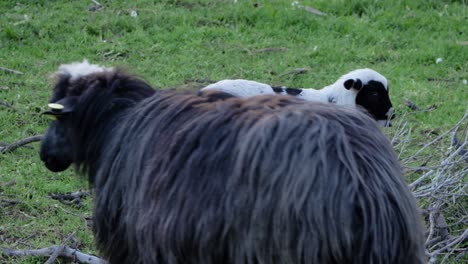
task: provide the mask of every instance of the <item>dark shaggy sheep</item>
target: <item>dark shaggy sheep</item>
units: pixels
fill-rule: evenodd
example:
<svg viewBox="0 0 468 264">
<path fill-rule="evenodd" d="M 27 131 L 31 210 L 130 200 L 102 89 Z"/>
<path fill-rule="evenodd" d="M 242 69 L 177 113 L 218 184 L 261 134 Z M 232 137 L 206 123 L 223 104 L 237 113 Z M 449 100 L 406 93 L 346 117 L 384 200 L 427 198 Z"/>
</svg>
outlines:
<svg viewBox="0 0 468 264">
<path fill-rule="evenodd" d="M 76 74 L 77 63 L 60 67 L 52 101 L 50 114 L 58 119 L 50 124 L 41 147 L 41 158 L 52 171 L 63 171 L 73 162 L 86 173 L 95 191 L 94 230 L 99 250 L 112 263 L 193 263 L 216 264 L 267 263 L 424 263 L 424 252 L 422 230 L 415 201 L 404 182 L 398 161 L 388 140 L 383 136 L 375 122 L 363 113 L 329 104 L 313 103 L 286 96 L 261 96 L 248 99 L 234 98 L 226 94 L 211 91 L 195 94 L 154 91 L 141 80 L 111 69 Z"/>
</svg>

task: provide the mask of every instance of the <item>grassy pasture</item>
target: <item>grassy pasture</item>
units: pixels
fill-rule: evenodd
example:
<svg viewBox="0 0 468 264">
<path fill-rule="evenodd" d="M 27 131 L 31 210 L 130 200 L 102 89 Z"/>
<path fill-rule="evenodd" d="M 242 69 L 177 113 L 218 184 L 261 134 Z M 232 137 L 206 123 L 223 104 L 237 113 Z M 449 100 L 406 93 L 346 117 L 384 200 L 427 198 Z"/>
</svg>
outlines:
<svg viewBox="0 0 468 264">
<path fill-rule="evenodd" d="M 239 0 L 179 0 L 99 1 L 102 5 L 99 9 L 92 1 L 80 0 L 68 1 L 46 0 L 1 0 L 0 5 L 0 66 L 20 73 L 0 69 L 0 117 L 0 143 L 10 143 L 26 137 L 43 133 L 49 121 L 39 114 L 45 109 L 51 90 L 49 76 L 60 64 L 87 59 L 91 62 L 109 66 L 120 66 L 143 77 L 157 88 L 200 86 L 192 80 L 217 80 L 231 78 L 252 79 L 268 83 L 293 87 L 321 87 L 333 82 L 341 75 L 353 69 L 368 67 L 376 70 L 386 76 L 390 83 L 390 93 L 399 118 L 407 122 L 409 143 L 401 152 L 402 159 L 453 126 L 464 114 L 468 106 L 468 19 L 467 0 L 407 0 L 389 1 L 367 0 L 318 0 L 314 1 L 264 0 L 253 1 Z M 49 172 L 41 163 L 38 156 L 38 142 L 10 153 L 0 155 L 0 248 L 38 248 L 58 244 L 73 231 L 77 232 L 72 244 L 84 252 L 95 253 L 92 234 L 84 218 L 91 217 L 92 199 L 87 198 L 82 208 L 66 206 L 50 198 L 48 193 L 71 192 L 88 188 L 85 180 L 75 175 L 72 171 L 56 174 Z M 464 215 L 465 221 L 449 227 L 452 234 L 461 234 L 466 227 L 468 197 L 463 193 L 462 197 L 446 203 L 452 216 Z M 44 258 L 5 258 L 0 255 L 0 263 L 44 263 Z M 441 143 L 425 152 L 437 152 L 435 159 L 444 157 L 449 139 L 444 138 Z M 406 105 L 407 99 L 422 109 L 432 108 L 432 111 L 412 111 Z M 307 11 L 303 6 L 312 6 L 327 15 L 321 16 Z M 456 253 L 445 261 L 455 263 L 468 260 L 466 256 L 455 260 Z M 384 129 L 391 137 L 397 133 L 398 127 Z M 289 74 L 299 67 L 307 70 L 302 74 Z M 408 183 L 421 174 L 408 173 Z M 450 225 L 461 218 L 446 216 Z M 16 200 L 18 204 L 9 204 L 6 200 Z M 421 200 L 422 205 L 430 204 L 425 200 Z"/>
</svg>

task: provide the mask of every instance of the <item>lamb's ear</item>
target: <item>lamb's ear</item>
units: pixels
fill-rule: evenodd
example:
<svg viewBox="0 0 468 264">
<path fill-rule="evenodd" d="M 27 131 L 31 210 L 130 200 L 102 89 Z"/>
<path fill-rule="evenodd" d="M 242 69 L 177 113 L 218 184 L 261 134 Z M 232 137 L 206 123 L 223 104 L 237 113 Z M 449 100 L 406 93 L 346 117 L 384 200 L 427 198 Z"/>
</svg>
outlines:
<svg viewBox="0 0 468 264">
<path fill-rule="evenodd" d="M 353 88 L 357 90 L 359 90 L 363 87 L 362 82 L 360 79 L 353 80 L 355 79 L 349 79 L 344 82 L 344 87 L 349 90 L 349 89 Z"/>
</svg>

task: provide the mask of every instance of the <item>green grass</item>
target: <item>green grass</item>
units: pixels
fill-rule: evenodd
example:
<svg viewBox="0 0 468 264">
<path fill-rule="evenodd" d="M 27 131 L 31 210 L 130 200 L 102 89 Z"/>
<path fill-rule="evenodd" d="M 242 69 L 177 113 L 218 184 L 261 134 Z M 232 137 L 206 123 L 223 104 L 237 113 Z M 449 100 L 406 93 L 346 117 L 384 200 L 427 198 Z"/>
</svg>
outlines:
<svg viewBox="0 0 468 264">
<path fill-rule="evenodd" d="M 18 0 L 2 0 L 0 4 L 0 66 L 23 72 L 21 76 L 0 70 L 0 100 L 11 104 L 15 110 L 0 106 L 0 142 L 10 142 L 46 131 L 48 121 L 39 114 L 45 107 L 51 92 L 51 86 L 48 77 L 60 64 L 88 58 L 90 62 L 111 66 L 122 66 L 143 77 L 156 87 L 178 87 L 193 79 L 210 79 L 243 78 L 292 87 L 321 87 L 331 83 L 342 74 L 357 68 L 368 67 L 377 70 L 389 79 L 392 99 L 398 114 L 409 111 L 405 105 L 406 98 L 423 109 L 436 104 L 436 110 L 411 114 L 409 119 L 415 142 L 424 142 L 434 137 L 429 131 L 442 132 L 458 121 L 468 106 L 468 86 L 461 81 L 468 78 L 467 1 L 419 0 L 398 1 L 354 0 L 335 0 L 299 1 L 302 5 L 312 6 L 328 15 L 318 16 L 291 5 L 292 1 L 272 1 L 182 0 L 100 1 L 104 7 L 90 12 L 91 1 Z M 91 215 L 92 202 L 90 198 L 82 209 L 68 207 L 48 198 L 48 192 L 68 192 L 87 187 L 85 180 L 74 176 L 73 172 L 54 174 L 45 169 L 38 158 L 38 144 L 34 143 L 32 148 L 23 148 L 13 153 L 0 155 L 0 183 L 14 182 L 12 186 L 3 186 L 0 193 L 22 201 L 19 205 L 0 207 L 0 247 L 44 247 L 58 243 L 75 229 L 81 250 L 94 253 L 92 233 L 84 224 L 83 217 Z M 44 261 L 35 257 L 5 261 L 11 263 L 36 263 Z M 308 73 L 295 76 L 283 74 L 296 68 L 308 68 Z M 287 50 L 252 54 L 246 51 L 281 47 Z M 130 17 L 131 10 L 137 11 L 138 17 Z M 436 65 L 438 57 L 444 60 Z"/>
</svg>

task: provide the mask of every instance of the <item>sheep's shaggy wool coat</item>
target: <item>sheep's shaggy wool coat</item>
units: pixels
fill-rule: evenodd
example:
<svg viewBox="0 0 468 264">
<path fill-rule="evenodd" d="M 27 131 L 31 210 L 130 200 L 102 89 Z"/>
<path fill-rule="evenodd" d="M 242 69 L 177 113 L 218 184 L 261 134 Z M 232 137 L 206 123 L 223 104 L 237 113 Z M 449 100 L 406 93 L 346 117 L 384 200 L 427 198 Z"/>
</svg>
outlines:
<svg viewBox="0 0 468 264">
<path fill-rule="evenodd" d="M 74 78 L 71 72 L 59 72 L 59 79 L 51 101 L 55 110 L 47 113 L 59 119 L 51 123 L 41 147 L 41 157 L 47 167 L 55 171 L 64 170 L 73 162 L 86 173 L 95 191 L 94 230 L 99 248 L 110 263 L 201 263 L 208 264 L 317 263 L 424 263 L 424 249 L 419 214 L 413 197 L 404 182 L 398 161 L 389 142 L 370 118 L 362 113 L 334 105 L 308 102 L 285 96 L 263 96 L 247 99 L 236 98 L 220 92 L 204 92 L 197 94 L 154 91 L 143 81 L 111 69 Z"/>
</svg>

